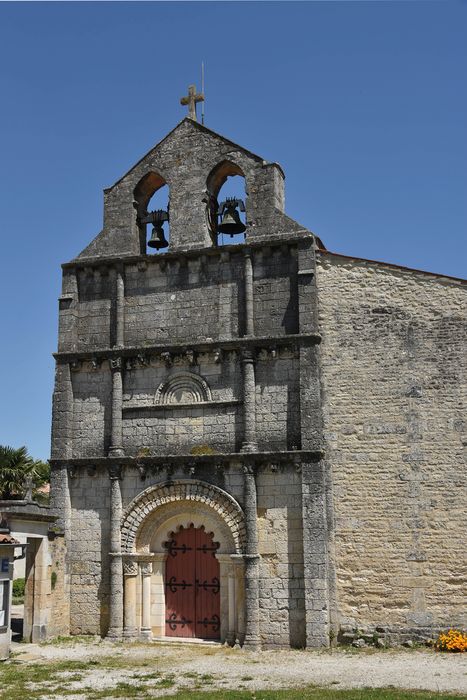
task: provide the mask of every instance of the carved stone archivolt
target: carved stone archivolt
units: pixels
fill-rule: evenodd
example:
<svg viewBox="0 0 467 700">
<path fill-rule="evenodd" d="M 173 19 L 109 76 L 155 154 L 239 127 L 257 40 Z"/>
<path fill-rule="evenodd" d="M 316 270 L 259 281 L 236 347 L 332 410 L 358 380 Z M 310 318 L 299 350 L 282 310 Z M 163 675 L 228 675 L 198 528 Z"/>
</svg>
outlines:
<svg viewBox="0 0 467 700">
<path fill-rule="evenodd" d="M 185 502 L 191 509 L 199 505 L 211 512 L 213 516 L 220 519 L 228 530 L 233 541 L 236 553 L 240 554 L 244 551 L 245 539 L 245 528 L 244 515 L 240 506 L 234 498 L 220 488 L 198 480 L 180 480 L 175 482 L 166 482 L 151 486 L 136 497 L 126 509 L 122 519 L 121 535 L 122 539 L 122 552 L 129 554 L 135 552 L 137 538 L 146 521 L 154 516 L 155 511 L 165 505 Z"/>
<path fill-rule="evenodd" d="M 177 372 L 159 386 L 155 395 L 155 403 L 161 405 L 183 403 L 198 403 L 212 400 L 210 388 L 205 380 L 197 374 L 190 372 Z"/>
</svg>

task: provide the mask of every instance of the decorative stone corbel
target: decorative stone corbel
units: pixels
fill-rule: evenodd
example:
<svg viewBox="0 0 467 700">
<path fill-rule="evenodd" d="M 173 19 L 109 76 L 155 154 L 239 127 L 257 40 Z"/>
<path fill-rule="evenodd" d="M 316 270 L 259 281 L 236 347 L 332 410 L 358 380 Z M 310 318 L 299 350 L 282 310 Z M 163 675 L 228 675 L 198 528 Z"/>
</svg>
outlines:
<svg viewBox="0 0 467 700">
<path fill-rule="evenodd" d="M 160 356 L 162 360 L 165 364 L 167 368 L 168 368 L 172 367 L 173 363 L 173 358 L 172 353 L 168 352 L 162 352 Z"/>
<path fill-rule="evenodd" d="M 72 465 L 68 465 L 67 469 L 69 478 L 74 479 L 76 476 L 77 471 L 75 465 L 71 464 Z"/>
<path fill-rule="evenodd" d="M 72 360 L 70 363 L 70 370 L 73 372 L 81 371 L 80 370 L 82 366 L 82 361 L 80 360 Z"/>
<path fill-rule="evenodd" d="M 190 366 L 194 366 L 196 363 L 196 359 L 194 350 L 190 349 L 187 349 L 185 353 L 185 357 L 186 357 Z"/>
<path fill-rule="evenodd" d="M 218 348 L 214 350 L 214 361 L 216 364 L 220 364 L 222 362 L 223 356 L 223 350 L 220 348 Z"/>
<path fill-rule="evenodd" d="M 125 368 L 129 371 L 131 371 L 135 369 L 136 367 L 136 358 L 132 358 L 127 358 L 125 361 Z"/>
<path fill-rule="evenodd" d="M 147 468 L 144 464 L 140 463 L 137 463 L 137 467 L 141 480 L 143 481 L 146 479 L 147 475 Z"/>
<path fill-rule="evenodd" d="M 90 361 L 91 369 L 92 371 L 96 371 L 101 367 L 102 361 L 101 359 L 96 357 L 92 357 Z"/>
<path fill-rule="evenodd" d="M 149 366 L 150 362 L 150 358 L 146 355 L 141 353 L 142 354 L 138 354 L 137 359 L 137 360 L 141 367 L 145 367 Z"/>
<path fill-rule="evenodd" d="M 88 465 L 86 469 L 88 476 L 93 477 L 97 474 L 96 473 L 97 470 L 95 465 Z"/>
</svg>

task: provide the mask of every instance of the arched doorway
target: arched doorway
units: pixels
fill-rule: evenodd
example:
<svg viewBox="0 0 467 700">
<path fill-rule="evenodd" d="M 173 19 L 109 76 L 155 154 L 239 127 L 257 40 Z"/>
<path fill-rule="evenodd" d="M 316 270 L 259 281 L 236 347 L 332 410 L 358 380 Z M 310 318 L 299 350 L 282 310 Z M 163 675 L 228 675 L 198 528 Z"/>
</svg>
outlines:
<svg viewBox="0 0 467 700">
<path fill-rule="evenodd" d="M 245 523 L 242 509 L 233 497 L 218 487 L 198 480 L 177 480 L 153 485 L 138 495 L 128 506 L 122 518 L 122 542 L 124 585 L 124 636 L 145 638 L 182 637 L 219 640 L 233 645 L 236 641 L 243 643 L 245 628 L 244 550 L 245 542 Z M 182 558 L 180 551 L 192 549 L 190 558 Z M 170 622 L 181 620 L 184 616 L 186 625 L 178 624 L 169 626 Z"/>
<path fill-rule="evenodd" d="M 193 637 L 203 639 L 220 639 L 220 566 L 215 554 L 220 544 L 214 541 L 212 532 L 206 532 L 204 526 L 196 527 L 192 524 L 187 528 L 180 526 L 179 531 L 170 533 L 171 538 L 166 544 L 167 554 L 165 579 L 166 637 Z"/>
</svg>

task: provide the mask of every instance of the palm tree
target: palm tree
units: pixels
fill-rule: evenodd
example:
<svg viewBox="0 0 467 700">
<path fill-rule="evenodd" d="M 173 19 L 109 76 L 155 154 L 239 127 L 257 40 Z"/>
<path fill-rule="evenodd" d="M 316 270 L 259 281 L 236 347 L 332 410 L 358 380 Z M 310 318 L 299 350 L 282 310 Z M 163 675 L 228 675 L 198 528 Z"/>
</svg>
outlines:
<svg viewBox="0 0 467 700">
<path fill-rule="evenodd" d="M 35 481 L 39 475 L 36 462 L 29 455 L 25 446 L 16 449 L 8 446 L 0 446 L 0 498 L 4 500 L 17 499 L 23 497 L 26 487 L 27 480 L 31 483 Z"/>
</svg>

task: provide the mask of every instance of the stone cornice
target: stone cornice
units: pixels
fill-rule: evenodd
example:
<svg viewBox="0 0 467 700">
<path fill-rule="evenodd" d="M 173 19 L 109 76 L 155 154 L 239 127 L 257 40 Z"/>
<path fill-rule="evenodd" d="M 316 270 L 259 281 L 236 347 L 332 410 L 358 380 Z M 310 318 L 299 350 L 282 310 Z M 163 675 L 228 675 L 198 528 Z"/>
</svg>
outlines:
<svg viewBox="0 0 467 700">
<path fill-rule="evenodd" d="M 323 448 L 313 450 L 297 450 L 276 452 L 222 453 L 199 455 L 186 454 L 147 456 L 93 457 L 62 459 L 50 459 L 51 467 L 68 466 L 77 471 L 81 469 L 86 470 L 90 467 L 103 467 L 108 468 L 110 464 L 122 467 L 133 467 L 143 471 L 167 469 L 196 469 L 200 467 L 217 467 L 250 465 L 256 467 L 268 467 L 272 469 L 287 466 L 294 466 L 299 468 L 302 463 L 315 462 L 325 457 Z"/>
<path fill-rule="evenodd" d="M 183 258 L 195 259 L 204 256 L 225 256 L 237 254 L 243 254 L 247 250 L 258 250 L 293 245 L 306 239 L 313 239 L 314 235 L 304 228 L 302 233 L 287 234 L 286 232 L 269 237 L 265 236 L 261 237 L 257 240 L 242 244 L 215 246 L 172 251 L 149 255 L 110 256 L 97 258 L 89 257 L 78 258 L 62 264 L 62 269 L 74 269 L 95 268 L 99 267 L 145 263 L 152 264 L 165 263 Z"/>
<path fill-rule="evenodd" d="M 89 350 L 66 352 L 58 352 L 53 354 L 54 358 L 61 363 L 71 362 L 81 360 L 102 360 L 122 357 L 127 358 L 155 355 L 162 353 L 185 354 L 191 351 L 202 352 L 214 352 L 218 349 L 227 351 L 234 350 L 265 349 L 273 351 L 276 347 L 309 345 L 319 344 L 322 336 L 318 333 L 308 333 L 306 334 L 293 334 L 281 336 L 247 337 L 232 339 L 202 340 L 186 341 L 178 343 L 169 343 L 146 346 L 109 347 Z"/>
</svg>

